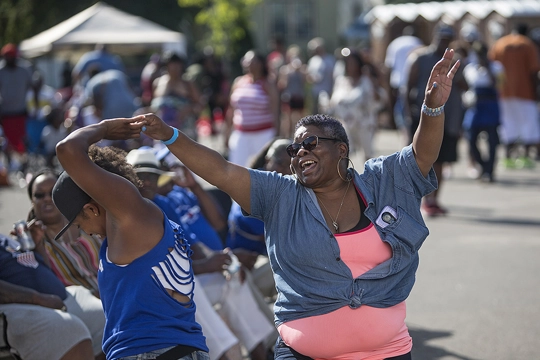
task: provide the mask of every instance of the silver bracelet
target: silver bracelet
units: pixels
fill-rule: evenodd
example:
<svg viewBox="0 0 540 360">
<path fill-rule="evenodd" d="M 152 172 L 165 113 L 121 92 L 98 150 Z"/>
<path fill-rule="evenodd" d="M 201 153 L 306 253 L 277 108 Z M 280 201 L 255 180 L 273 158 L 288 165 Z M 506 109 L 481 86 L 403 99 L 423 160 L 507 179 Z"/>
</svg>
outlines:
<svg viewBox="0 0 540 360">
<path fill-rule="evenodd" d="M 444 111 L 444 104 L 439 107 L 433 108 L 429 108 L 424 102 L 421 109 L 424 114 L 431 117 L 437 116 L 441 115 Z"/>
</svg>

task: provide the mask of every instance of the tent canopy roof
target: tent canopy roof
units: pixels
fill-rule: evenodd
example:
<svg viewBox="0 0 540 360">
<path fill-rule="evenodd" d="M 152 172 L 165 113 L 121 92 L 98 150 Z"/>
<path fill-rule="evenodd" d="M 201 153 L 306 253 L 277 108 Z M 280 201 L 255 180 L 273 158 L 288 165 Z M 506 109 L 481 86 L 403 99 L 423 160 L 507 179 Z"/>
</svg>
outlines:
<svg viewBox="0 0 540 360">
<path fill-rule="evenodd" d="M 120 45 L 155 46 L 166 44 L 180 43 L 182 48 L 185 48 L 185 38 L 181 33 L 170 30 L 146 19 L 123 12 L 102 2 L 98 3 L 49 29 L 20 43 L 20 51 L 26 57 L 36 57 L 58 49 L 63 49 L 82 44 L 90 45 L 95 44 Z"/>
<path fill-rule="evenodd" d="M 396 4 L 380 5 L 373 7 L 365 16 L 365 22 L 371 23 L 377 20 L 387 24 L 397 17 L 406 22 L 412 22 L 420 16 L 430 21 L 435 21 L 444 15 L 449 17 L 454 20 L 458 20 L 468 13 L 479 19 L 483 19 L 493 12 L 495 12 L 505 17 L 528 16 L 536 16 L 540 15 L 540 2 L 537 0 L 497 0 L 493 1 L 483 0 L 475 0 L 471 1 L 460 1 L 438 2 Z"/>
</svg>

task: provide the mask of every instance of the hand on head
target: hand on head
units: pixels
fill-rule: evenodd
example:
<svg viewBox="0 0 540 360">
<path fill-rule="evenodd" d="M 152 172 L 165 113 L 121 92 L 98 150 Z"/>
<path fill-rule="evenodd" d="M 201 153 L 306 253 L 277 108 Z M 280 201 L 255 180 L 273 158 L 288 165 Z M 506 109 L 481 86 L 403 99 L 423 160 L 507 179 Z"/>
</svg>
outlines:
<svg viewBox="0 0 540 360">
<path fill-rule="evenodd" d="M 171 127 L 154 114 L 149 113 L 129 118 L 120 118 L 108 119 L 101 121 L 105 126 L 105 133 L 102 139 L 113 140 L 122 140 L 139 138 L 141 133 L 143 132 L 150 137 L 157 140 L 166 140 L 172 137 L 173 131 Z"/>
<path fill-rule="evenodd" d="M 454 54 L 454 49 L 447 49 L 444 54 L 442 59 L 435 64 L 431 72 L 430 78 L 427 83 L 425 94 L 425 102 L 428 107 L 433 108 L 439 107 L 445 104 L 450 94 L 452 86 L 452 81 L 460 65 L 460 60 L 456 61 L 451 67 Z"/>
<path fill-rule="evenodd" d="M 150 113 L 139 116 L 137 120 L 141 122 L 141 130 L 148 136 L 156 140 L 167 140 L 171 138 L 173 134 L 173 129 L 155 114 Z"/>
<path fill-rule="evenodd" d="M 103 120 L 102 122 L 105 126 L 105 134 L 102 139 L 113 140 L 122 140 L 139 138 L 141 132 L 144 125 L 144 115 L 131 118 L 120 118 Z"/>
</svg>

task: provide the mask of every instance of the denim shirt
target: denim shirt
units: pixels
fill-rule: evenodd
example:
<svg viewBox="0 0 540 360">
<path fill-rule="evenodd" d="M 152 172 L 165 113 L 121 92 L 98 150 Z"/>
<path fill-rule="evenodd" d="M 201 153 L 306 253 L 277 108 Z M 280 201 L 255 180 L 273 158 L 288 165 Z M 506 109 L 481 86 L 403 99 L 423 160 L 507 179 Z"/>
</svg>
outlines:
<svg viewBox="0 0 540 360">
<path fill-rule="evenodd" d="M 388 156 L 367 160 L 363 174 L 354 173 L 354 183 L 363 196 L 367 204 L 365 214 L 374 225 L 382 239 L 392 247 L 392 258 L 354 279 L 350 270 L 341 259 L 337 241 L 327 225 L 313 190 L 305 187 L 292 176 L 283 176 L 274 172 L 250 170 L 251 182 L 251 216 L 265 221 L 265 234 L 270 263 L 274 274 L 278 295 L 274 309 L 276 326 L 288 321 L 332 312 L 344 306 L 357 308 L 364 304 L 372 307 L 383 308 L 398 304 L 407 298 L 413 286 L 418 265 L 418 250 L 429 233 L 420 211 L 421 198 L 437 188 L 436 176 L 432 168 L 426 179 L 421 173 L 416 162 L 411 144 L 400 151 Z"/>
</svg>

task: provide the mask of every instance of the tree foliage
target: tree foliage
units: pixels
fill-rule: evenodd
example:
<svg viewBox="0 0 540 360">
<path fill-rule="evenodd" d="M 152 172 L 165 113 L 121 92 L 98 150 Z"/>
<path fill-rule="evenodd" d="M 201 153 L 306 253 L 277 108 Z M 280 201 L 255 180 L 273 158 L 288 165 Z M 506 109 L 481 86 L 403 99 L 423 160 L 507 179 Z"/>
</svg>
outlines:
<svg viewBox="0 0 540 360">
<path fill-rule="evenodd" d="M 415 3 L 434 2 L 439 2 L 454 1 L 452 0 L 386 0 L 385 3 L 388 4 L 394 4 L 411 3 Z"/>
<path fill-rule="evenodd" d="M 33 13 L 34 7 L 34 0 L 4 0 L 0 2 L 0 44 L 11 42 L 18 43 L 30 34 L 30 30 L 37 22 Z"/>
<path fill-rule="evenodd" d="M 229 58 L 234 57 L 234 53 L 238 51 L 239 44 L 248 39 L 250 40 L 248 29 L 250 14 L 254 6 L 262 0 L 178 0 L 178 4 L 183 8 L 196 8 L 197 12 L 194 19 L 197 24 L 205 28 L 202 37 L 199 41 L 199 47 L 206 45 L 211 45 L 217 55 Z"/>
</svg>

